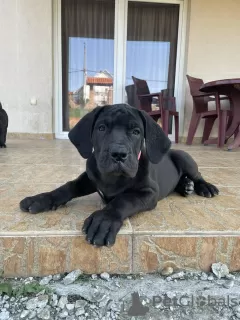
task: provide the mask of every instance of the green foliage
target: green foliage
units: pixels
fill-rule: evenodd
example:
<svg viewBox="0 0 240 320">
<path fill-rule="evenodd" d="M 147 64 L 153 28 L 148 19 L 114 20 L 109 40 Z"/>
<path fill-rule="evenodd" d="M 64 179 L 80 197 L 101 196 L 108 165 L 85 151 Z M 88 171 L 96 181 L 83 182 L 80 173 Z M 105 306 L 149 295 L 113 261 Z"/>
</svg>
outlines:
<svg viewBox="0 0 240 320">
<path fill-rule="evenodd" d="M 5 295 L 11 296 L 13 291 L 12 285 L 11 284 L 6 282 L 7 283 L 0 283 L 0 295 L 7 294 Z"/>
<path fill-rule="evenodd" d="M 28 296 L 35 295 L 40 292 L 44 290 L 46 294 L 50 294 L 52 292 L 51 289 L 45 286 L 40 285 L 38 282 L 33 282 L 25 284 L 22 284 L 18 286 L 13 288 L 12 284 L 8 282 L 6 282 L 0 284 L 0 295 L 4 295 L 5 294 L 9 296 L 13 296 L 17 297 L 24 296 Z"/>
</svg>

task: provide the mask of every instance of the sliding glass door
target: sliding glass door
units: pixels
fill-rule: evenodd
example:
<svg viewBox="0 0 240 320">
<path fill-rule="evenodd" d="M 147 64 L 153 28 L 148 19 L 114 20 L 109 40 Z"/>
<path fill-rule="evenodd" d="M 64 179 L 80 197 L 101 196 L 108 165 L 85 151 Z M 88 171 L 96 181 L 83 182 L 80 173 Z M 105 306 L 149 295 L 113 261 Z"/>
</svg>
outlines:
<svg viewBox="0 0 240 320">
<path fill-rule="evenodd" d="M 110 104 L 127 101 L 125 90 L 125 86 L 133 83 L 132 76 L 146 80 L 151 92 L 158 92 L 166 88 L 166 94 L 173 96 L 175 91 L 175 80 L 178 42 L 179 8 L 178 0 L 161 1 L 123 0 L 61 0 L 61 5 L 61 40 L 62 82 L 62 131 L 69 131 L 84 114 L 90 111 L 98 105 Z"/>
<path fill-rule="evenodd" d="M 115 4 L 113 0 L 62 0 L 62 71 L 63 130 L 67 131 L 73 127 L 85 113 L 89 112 L 98 105 L 113 104 L 114 43 L 114 24 Z"/>
<path fill-rule="evenodd" d="M 132 85 L 132 76 L 146 80 L 150 92 L 154 93 L 163 91 L 165 96 L 174 96 L 175 78 L 178 30 L 179 10 L 179 5 L 166 3 L 128 1 L 127 37 L 126 64 L 126 85 Z M 134 95 L 136 90 L 131 90 L 133 97 L 127 98 L 138 108 L 139 102 Z M 152 109 L 158 109 L 158 99 L 152 99 Z M 172 119 L 170 119 L 170 133 L 172 132 Z"/>
</svg>

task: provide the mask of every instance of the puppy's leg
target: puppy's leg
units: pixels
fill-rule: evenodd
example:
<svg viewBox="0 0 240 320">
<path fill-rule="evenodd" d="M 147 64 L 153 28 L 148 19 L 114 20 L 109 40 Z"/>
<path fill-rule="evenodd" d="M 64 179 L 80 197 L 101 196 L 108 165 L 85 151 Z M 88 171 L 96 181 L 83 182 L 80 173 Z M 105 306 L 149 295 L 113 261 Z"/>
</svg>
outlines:
<svg viewBox="0 0 240 320">
<path fill-rule="evenodd" d="M 64 185 L 52 191 L 25 198 L 20 203 L 20 207 L 22 211 L 33 213 L 37 213 L 52 210 L 56 210 L 60 206 L 65 204 L 74 198 L 84 196 L 93 193 L 97 191 L 95 187 L 88 177 L 85 171 L 84 173 L 80 175 L 77 179 L 68 182 Z"/>
<path fill-rule="evenodd" d="M 194 182 L 194 189 L 196 193 L 200 196 L 207 197 L 212 197 L 216 195 L 218 195 L 219 191 L 216 186 L 205 181 L 198 170 L 198 167 L 196 163 L 191 156 L 187 153 L 181 150 L 171 150 L 170 153 L 171 158 L 180 172 Z"/>
<path fill-rule="evenodd" d="M 179 182 L 174 191 L 185 197 L 193 193 L 194 189 L 194 182 L 191 180 L 186 176 L 182 176 L 179 181 Z"/>
<path fill-rule="evenodd" d="M 126 218 L 131 216 L 137 213 L 152 209 L 156 206 L 157 202 L 157 194 L 151 187 L 147 186 L 144 189 L 129 193 L 124 193 L 117 196 L 112 201 L 107 204 L 105 208 L 96 211 L 88 217 L 85 221 L 83 226 L 83 230 L 86 234 L 86 240 L 90 243 L 97 246 L 110 246 L 114 244 L 116 239 L 117 234 L 123 224 L 123 222 Z"/>
</svg>

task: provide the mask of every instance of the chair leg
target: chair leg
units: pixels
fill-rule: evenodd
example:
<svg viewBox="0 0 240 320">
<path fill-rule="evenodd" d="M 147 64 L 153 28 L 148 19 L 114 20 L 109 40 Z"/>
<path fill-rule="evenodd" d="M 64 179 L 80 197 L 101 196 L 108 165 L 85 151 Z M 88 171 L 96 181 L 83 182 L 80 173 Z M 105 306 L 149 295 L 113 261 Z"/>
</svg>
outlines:
<svg viewBox="0 0 240 320">
<path fill-rule="evenodd" d="M 163 110 L 162 113 L 162 129 L 167 136 L 168 136 L 169 130 L 169 111 L 167 110 Z"/>
<path fill-rule="evenodd" d="M 175 126 L 175 143 L 178 143 L 179 141 L 179 116 L 175 116 L 174 118 Z"/>
<path fill-rule="evenodd" d="M 192 115 L 189 127 L 187 139 L 186 143 L 187 145 L 191 145 L 195 134 L 201 118 L 201 115 L 199 114 L 195 114 L 197 113 L 193 112 Z"/>
<path fill-rule="evenodd" d="M 226 136 L 227 120 L 227 110 L 220 110 L 219 114 L 219 118 L 218 135 L 218 147 L 220 147 L 220 148 L 224 146 Z"/>
<path fill-rule="evenodd" d="M 204 129 L 203 133 L 202 142 L 203 143 L 207 140 L 208 140 L 213 127 L 214 123 L 216 119 L 216 117 L 209 117 L 211 118 L 206 118 L 205 121 Z"/>
</svg>

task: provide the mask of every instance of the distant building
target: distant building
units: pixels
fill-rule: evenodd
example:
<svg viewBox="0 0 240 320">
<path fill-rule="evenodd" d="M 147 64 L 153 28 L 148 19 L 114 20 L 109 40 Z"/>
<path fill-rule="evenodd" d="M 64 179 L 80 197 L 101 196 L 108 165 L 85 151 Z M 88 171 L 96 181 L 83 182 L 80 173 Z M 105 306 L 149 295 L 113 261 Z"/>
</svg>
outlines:
<svg viewBox="0 0 240 320">
<path fill-rule="evenodd" d="M 89 95 L 90 96 L 86 97 L 86 101 L 88 101 L 85 106 L 85 109 L 92 109 L 97 106 L 102 106 L 108 104 L 112 104 L 113 102 L 113 78 L 111 74 L 109 72 L 105 71 L 101 71 L 92 77 L 87 77 L 86 84 L 87 88 L 89 85 Z"/>
<path fill-rule="evenodd" d="M 90 110 L 98 106 L 102 106 L 108 104 L 113 104 L 113 77 L 108 71 L 104 70 L 105 71 L 101 71 L 94 76 L 86 78 L 86 85 L 81 87 L 73 92 L 69 92 L 69 99 L 75 103 L 70 103 L 70 107 L 74 106 L 74 104 L 79 105 L 85 108 Z"/>
</svg>

